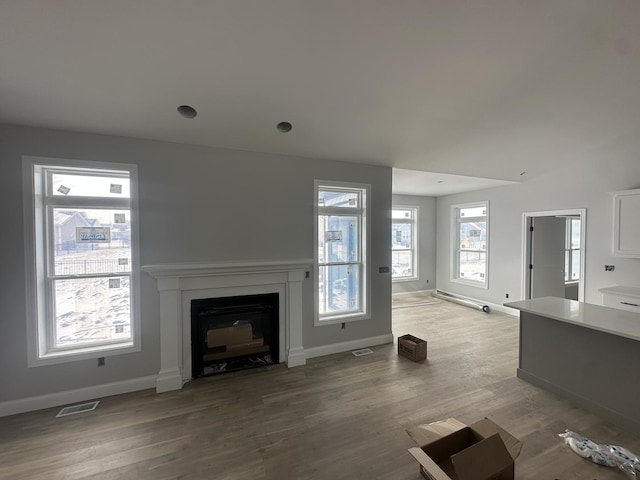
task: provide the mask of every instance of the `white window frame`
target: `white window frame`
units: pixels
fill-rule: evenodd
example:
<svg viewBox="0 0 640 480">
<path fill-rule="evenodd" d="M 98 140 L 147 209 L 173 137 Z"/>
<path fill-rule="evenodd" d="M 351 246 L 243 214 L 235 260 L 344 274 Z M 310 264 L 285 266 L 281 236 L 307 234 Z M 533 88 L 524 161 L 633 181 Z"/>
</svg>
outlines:
<svg viewBox="0 0 640 480">
<path fill-rule="evenodd" d="M 137 166 L 129 164 L 98 162 L 53 158 L 24 156 L 22 160 L 23 164 L 23 195 L 25 239 L 25 260 L 27 307 L 27 337 L 28 367 L 34 367 L 137 352 L 141 350 L 139 262 L 138 207 L 137 184 Z M 130 292 L 131 338 L 120 342 L 112 342 L 64 348 L 54 348 L 52 336 L 54 316 L 47 278 L 50 244 L 53 234 L 47 234 L 47 208 L 51 208 L 44 191 L 43 170 L 52 170 L 57 167 L 104 174 L 127 175 L 130 182 L 130 199 L 110 198 L 64 197 L 56 198 L 56 207 L 58 201 L 77 208 L 99 206 L 103 208 L 128 208 L 131 213 L 131 254 Z M 82 200 L 90 200 L 85 205 Z"/>
<path fill-rule="evenodd" d="M 576 248 L 572 248 L 572 240 L 573 222 L 577 220 L 580 224 L 579 230 L 581 231 L 581 217 L 567 217 L 566 220 L 565 249 L 565 261 L 568 265 L 568 271 L 564 273 L 569 276 L 565 281 L 565 285 L 579 284 L 580 280 L 580 277 L 582 273 L 580 265 L 581 262 L 576 266 L 573 261 L 573 251 L 580 251 L 580 257 L 582 257 L 581 247 Z M 572 279 L 572 274 L 577 270 L 578 272 L 578 279 Z M 580 238 L 580 245 L 582 245 L 582 238 Z"/>
<path fill-rule="evenodd" d="M 452 250 L 451 281 L 453 282 L 485 289 L 489 289 L 489 266 L 490 230 L 490 219 L 489 200 L 469 203 L 453 205 L 451 207 L 451 213 L 452 223 L 451 228 Z M 478 281 L 461 278 L 459 269 L 461 248 L 461 240 L 459 237 L 461 220 L 460 213 L 461 209 L 474 208 L 484 207 L 486 213 L 486 217 L 476 217 L 482 219 L 486 222 L 486 236 L 485 249 L 477 251 L 485 254 L 485 270 L 484 281 Z M 469 216 L 464 219 L 468 220 Z"/>
<path fill-rule="evenodd" d="M 314 326 L 321 326 L 370 319 L 370 286 L 371 276 L 369 271 L 370 259 L 370 223 L 368 219 L 368 213 L 371 196 L 371 186 L 367 184 L 344 182 L 314 180 L 314 187 L 314 292 Z M 320 314 L 319 275 L 320 267 L 330 263 L 320 264 L 319 257 L 318 226 L 319 216 L 333 213 L 343 215 L 347 214 L 357 216 L 360 221 L 359 241 L 360 245 L 360 256 L 358 264 L 360 272 L 359 285 L 359 300 L 360 310 L 353 312 Z M 361 193 L 361 204 L 358 208 L 338 207 L 328 207 L 318 205 L 318 191 L 327 189 L 342 191 L 356 191 Z"/>
<path fill-rule="evenodd" d="M 419 207 L 415 206 L 393 205 L 392 210 L 412 210 L 412 219 L 406 219 L 394 218 L 392 214 L 392 224 L 404 223 L 412 225 L 412 247 L 409 249 L 394 249 L 392 246 L 392 255 L 394 251 L 411 251 L 413 262 L 412 269 L 413 275 L 394 277 L 393 272 L 392 273 L 392 282 L 395 283 L 415 281 L 419 280 L 418 261 L 418 243 L 419 239 L 418 228 L 419 224 L 418 219 Z"/>
</svg>

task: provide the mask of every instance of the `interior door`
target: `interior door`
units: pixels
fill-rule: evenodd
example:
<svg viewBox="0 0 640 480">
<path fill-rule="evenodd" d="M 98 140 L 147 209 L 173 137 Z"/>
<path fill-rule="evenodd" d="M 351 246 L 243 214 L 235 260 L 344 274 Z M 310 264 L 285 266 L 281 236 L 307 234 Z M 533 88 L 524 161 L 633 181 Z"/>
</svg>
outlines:
<svg viewBox="0 0 640 480">
<path fill-rule="evenodd" d="M 534 298 L 546 296 L 565 298 L 565 280 L 564 282 L 566 221 L 565 217 L 533 217 L 531 220 L 532 230 L 530 230 L 531 238 L 531 253 L 530 264 L 534 268 L 530 268 L 530 287 L 529 298 Z"/>
</svg>

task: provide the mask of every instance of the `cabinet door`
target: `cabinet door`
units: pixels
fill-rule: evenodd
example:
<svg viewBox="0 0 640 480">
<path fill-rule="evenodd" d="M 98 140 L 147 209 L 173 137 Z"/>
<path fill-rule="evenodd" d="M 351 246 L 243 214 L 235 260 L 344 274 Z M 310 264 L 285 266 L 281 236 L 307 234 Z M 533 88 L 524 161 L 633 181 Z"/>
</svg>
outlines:
<svg viewBox="0 0 640 480">
<path fill-rule="evenodd" d="M 632 191 L 618 192 L 614 194 L 614 254 L 618 256 L 631 257 L 640 257 L 640 190 L 630 190 Z"/>
</svg>

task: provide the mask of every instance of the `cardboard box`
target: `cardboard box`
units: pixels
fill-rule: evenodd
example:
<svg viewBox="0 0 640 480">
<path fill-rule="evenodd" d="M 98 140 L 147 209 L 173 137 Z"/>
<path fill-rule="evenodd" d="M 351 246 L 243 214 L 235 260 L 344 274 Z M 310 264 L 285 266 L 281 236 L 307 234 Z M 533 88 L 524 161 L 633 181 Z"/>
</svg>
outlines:
<svg viewBox="0 0 640 480">
<path fill-rule="evenodd" d="M 207 331 L 207 338 L 206 340 L 208 348 L 212 348 L 226 346 L 243 344 L 251 342 L 253 338 L 252 328 L 251 324 L 241 324 L 228 327 L 211 329 Z"/>
<path fill-rule="evenodd" d="M 211 353 L 207 353 L 203 355 L 203 361 L 212 361 L 241 356 L 244 355 L 250 355 L 260 353 L 268 353 L 270 349 L 269 345 L 264 345 L 264 338 L 259 338 L 246 343 L 231 345 L 226 345 L 223 351 Z"/>
<path fill-rule="evenodd" d="M 417 337 L 407 334 L 402 336 L 398 337 L 398 354 L 417 362 L 425 360 L 427 355 L 427 342 Z"/>
<path fill-rule="evenodd" d="M 514 480 L 514 462 L 522 446 L 521 442 L 492 421 L 486 418 L 467 426 L 454 419 L 450 419 L 425 426 L 420 426 L 420 430 L 415 428 L 408 431 L 415 441 L 428 441 L 419 448 L 411 448 L 408 452 L 420 463 L 420 472 L 424 478 L 432 480 Z"/>
</svg>

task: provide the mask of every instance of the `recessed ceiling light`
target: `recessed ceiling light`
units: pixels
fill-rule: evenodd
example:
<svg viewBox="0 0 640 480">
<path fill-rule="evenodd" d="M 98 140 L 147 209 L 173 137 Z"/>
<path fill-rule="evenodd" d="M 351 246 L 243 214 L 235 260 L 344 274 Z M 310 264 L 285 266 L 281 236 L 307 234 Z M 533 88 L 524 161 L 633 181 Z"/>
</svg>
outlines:
<svg viewBox="0 0 640 480">
<path fill-rule="evenodd" d="M 281 122 L 277 124 L 277 130 L 283 133 L 287 133 L 291 131 L 292 129 L 292 124 L 288 122 Z"/>
<path fill-rule="evenodd" d="M 188 105 L 182 105 L 177 108 L 177 110 L 182 117 L 192 119 L 196 117 L 197 115 L 197 111 L 192 107 Z"/>
</svg>

